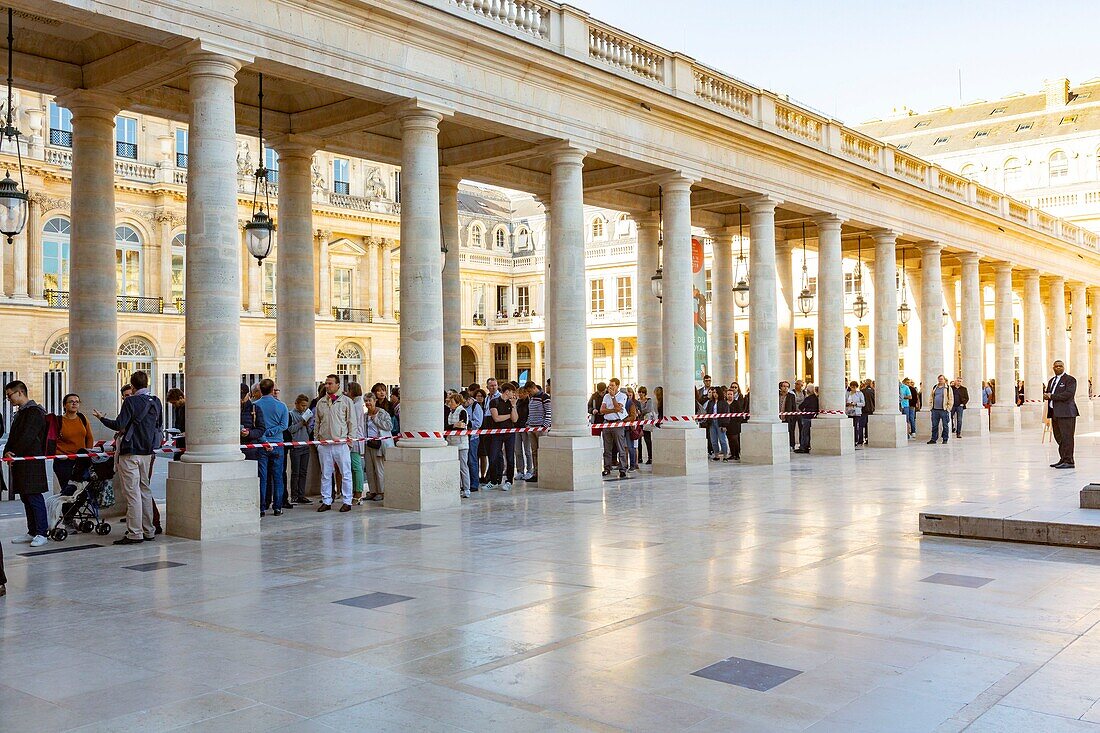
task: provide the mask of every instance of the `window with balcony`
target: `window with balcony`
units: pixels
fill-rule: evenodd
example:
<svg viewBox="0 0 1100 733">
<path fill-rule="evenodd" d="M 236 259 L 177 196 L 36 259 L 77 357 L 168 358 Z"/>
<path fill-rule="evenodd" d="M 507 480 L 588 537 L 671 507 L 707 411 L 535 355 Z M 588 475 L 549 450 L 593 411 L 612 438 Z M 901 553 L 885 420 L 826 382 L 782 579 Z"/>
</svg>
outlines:
<svg viewBox="0 0 1100 733">
<path fill-rule="evenodd" d="M 521 316 L 529 314 L 530 310 L 530 286 L 517 286 L 517 308 Z"/>
<path fill-rule="evenodd" d="M 352 268 L 334 268 L 332 272 L 332 302 L 334 307 L 339 308 L 352 308 Z"/>
<path fill-rule="evenodd" d="M 632 310 L 633 306 L 632 299 L 632 278 L 628 276 L 624 277 L 618 277 L 616 281 L 617 299 L 617 307 L 620 312 L 624 312 Z"/>
<path fill-rule="evenodd" d="M 337 158 L 333 158 L 333 192 L 339 194 L 350 194 L 350 165 L 348 159 Z"/>
<path fill-rule="evenodd" d="M 508 286 L 497 286 L 496 291 L 496 309 L 498 317 L 506 318 L 510 316 Z"/>
<path fill-rule="evenodd" d="M 267 171 L 267 180 L 269 184 L 277 184 L 279 171 L 279 157 L 276 151 L 265 146 L 264 149 L 264 166 Z"/>
<path fill-rule="evenodd" d="M 42 260 L 44 288 L 48 290 L 68 291 L 69 285 L 70 222 L 66 219 L 59 217 L 55 217 L 46 222 L 42 235 Z"/>
<path fill-rule="evenodd" d="M 590 280 L 590 310 L 593 314 L 602 315 L 605 309 L 604 288 L 603 280 Z"/>
<path fill-rule="evenodd" d="M 187 129 L 177 128 L 175 134 L 175 163 L 178 168 L 188 168 L 188 139 L 189 135 Z"/>
<path fill-rule="evenodd" d="M 50 121 L 49 140 L 49 145 L 72 148 L 72 113 L 68 109 L 51 102 L 49 106 Z"/>
<path fill-rule="evenodd" d="M 116 157 L 137 160 L 137 119 L 120 115 L 115 118 Z"/>
<path fill-rule="evenodd" d="M 178 305 L 185 297 L 185 255 L 186 233 L 182 232 L 173 237 L 171 245 L 171 295 L 174 303 Z"/>
<path fill-rule="evenodd" d="M 116 227 L 116 273 L 117 295 L 141 297 L 143 291 L 142 262 L 142 241 L 138 232 L 130 226 L 123 225 Z"/>
<path fill-rule="evenodd" d="M 1049 158 L 1048 165 L 1049 177 L 1052 182 L 1057 181 L 1068 177 L 1069 169 L 1069 162 L 1068 157 L 1064 151 L 1055 151 Z"/>
</svg>

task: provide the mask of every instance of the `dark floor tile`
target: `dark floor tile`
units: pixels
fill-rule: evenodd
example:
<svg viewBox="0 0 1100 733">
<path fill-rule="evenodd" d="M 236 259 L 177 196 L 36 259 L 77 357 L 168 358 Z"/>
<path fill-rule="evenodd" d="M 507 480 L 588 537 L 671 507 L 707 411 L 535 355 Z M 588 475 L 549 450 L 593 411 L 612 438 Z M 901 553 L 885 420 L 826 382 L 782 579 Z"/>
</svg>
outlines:
<svg viewBox="0 0 1100 733">
<path fill-rule="evenodd" d="M 77 545 L 61 547 L 39 551 L 21 552 L 16 554 L 26 557 L 31 557 L 39 555 L 47 555 L 54 554 L 77 551 L 99 547 L 103 547 L 103 545 L 95 544 L 86 544 L 82 545 Z"/>
<path fill-rule="evenodd" d="M 979 588 L 993 581 L 993 578 L 945 573 L 937 573 L 919 581 L 922 582 L 946 585 L 969 588 Z"/>
<path fill-rule="evenodd" d="M 603 500 L 591 499 L 581 499 L 577 500 L 573 500 L 567 503 L 578 504 L 598 504 L 603 503 Z"/>
<path fill-rule="evenodd" d="M 145 572 L 186 565 L 186 563 L 167 561 L 162 560 L 137 564 L 128 566 L 123 566 L 124 569 L 128 569 Z"/>
<path fill-rule="evenodd" d="M 758 691 L 765 692 L 801 674 L 801 671 L 736 657 L 731 657 L 692 673 L 692 675 Z"/>
<path fill-rule="evenodd" d="M 335 601 L 333 603 L 366 609 L 374 609 L 414 599 L 411 597 L 397 594 L 393 594 L 381 592 L 374 592 L 363 595 Z"/>
</svg>

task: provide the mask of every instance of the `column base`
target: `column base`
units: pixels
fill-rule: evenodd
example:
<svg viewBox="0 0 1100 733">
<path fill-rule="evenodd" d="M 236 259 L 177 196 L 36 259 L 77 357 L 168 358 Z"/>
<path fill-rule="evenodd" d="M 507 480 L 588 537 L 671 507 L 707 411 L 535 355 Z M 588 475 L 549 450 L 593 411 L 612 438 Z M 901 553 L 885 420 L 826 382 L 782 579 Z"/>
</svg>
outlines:
<svg viewBox="0 0 1100 733">
<path fill-rule="evenodd" d="M 786 423 L 754 423 L 750 421 L 741 425 L 741 460 L 742 464 L 767 465 L 785 465 L 790 463 L 789 433 Z"/>
<path fill-rule="evenodd" d="M 171 535 L 197 540 L 207 540 L 260 534 L 259 491 L 256 462 L 242 460 L 222 463 L 191 463 L 176 461 L 169 463 L 166 490 L 166 532 Z"/>
<path fill-rule="evenodd" d="M 653 474 L 663 476 L 679 476 L 700 475 L 708 473 L 707 439 L 703 430 L 694 427 L 687 429 L 667 428 L 653 431 Z"/>
<path fill-rule="evenodd" d="M 432 447 L 386 447 L 383 507 L 416 511 L 426 511 L 458 507 L 461 503 L 458 457 L 457 448 L 451 445 Z"/>
<path fill-rule="evenodd" d="M 811 449 L 812 453 L 827 455 L 850 455 L 855 453 L 853 428 L 851 420 L 842 418 L 817 417 L 811 421 Z"/>
<path fill-rule="evenodd" d="M 1020 406 L 1020 418 L 1021 427 L 1025 429 L 1034 428 L 1041 428 L 1045 413 L 1046 403 L 1026 403 Z"/>
<path fill-rule="evenodd" d="M 1014 432 L 1021 430 L 1021 420 L 1020 411 L 1013 405 L 993 404 L 990 409 L 990 432 Z"/>
<path fill-rule="evenodd" d="M 876 412 L 868 416 L 868 445 L 873 448 L 898 448 L 905 447 L 908 443 L 906 417 L 900 413 L 887 412 L 883 413 Z M 917 413 L 919 423 L 919 416 L 926 413 Z"/>
<path fill-rule="evenodd" d="M 601 439 L 593 436 L 565 436 L 548 433 L 539 437 L 538 454 L 539 475 L 538 488 L 563 491 L 573 491 L 586 488 L 594 488 L 599 485 L 602 462 L 602 446 Z"/>
</svg>

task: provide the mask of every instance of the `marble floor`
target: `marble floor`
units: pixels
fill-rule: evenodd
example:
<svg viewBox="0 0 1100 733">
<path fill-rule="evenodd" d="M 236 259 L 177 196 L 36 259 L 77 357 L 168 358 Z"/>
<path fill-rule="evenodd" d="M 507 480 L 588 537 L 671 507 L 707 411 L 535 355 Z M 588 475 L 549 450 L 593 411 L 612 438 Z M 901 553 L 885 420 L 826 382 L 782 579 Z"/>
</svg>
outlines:
<svg viewBox="0 0 1100 733">
<path fill-rule="evenodd" d="M 708 475 L 690 480 L 656 480 L 647 474 L 573 494 L 526 489 L 477 495 L 455 510 L 418 514 L 364 506 L 347 515 L 298 509 L 264 520 L 261 537 L 200 543 L 170 538 L 137 547 L 103 546 L 107 538 L 79 534 L 29 556 L 6 540 L 23 530 L 12 503 L 0 504 L 10 595 L 0 600 L 0 731 L 404 731 L 1100 731 L 1100 551 L 921 537 L 916 519 L 921 506 L 1041 494 L 1074 500 L 1077 489 L 1100 471 L 1100 434 L 1079 436 L 1076 471 L 1052 471 L 1053 449 L 1030 433 L 889 450 L 861 450 L 851 457 L 794 456 L 791 468 L 712 465 Z"/>
</svg>

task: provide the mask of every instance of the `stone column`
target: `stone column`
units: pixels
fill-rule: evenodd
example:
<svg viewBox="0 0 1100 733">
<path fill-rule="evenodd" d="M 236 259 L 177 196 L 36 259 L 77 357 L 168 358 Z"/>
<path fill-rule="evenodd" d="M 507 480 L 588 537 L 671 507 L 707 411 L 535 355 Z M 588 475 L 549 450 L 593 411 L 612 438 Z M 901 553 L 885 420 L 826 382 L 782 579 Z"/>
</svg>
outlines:
<svg viewBox="0 0 1100 733">
<path fill-rule="evenodd" d="M 324 320 L 332 320 L 331 285 L 332 281 L 329 251 L 329 244 L 331 237 L 331 230 L 317 230 L 315 234 L 318 240 L 318 316 Z"/>
<path fill-rule="evenodd" d="M 287 140 L 276 146 L 279 157 L 278 224 L 279 244 L 277 254 L 277 372 L 284 400 L 292 407 L 294 398 L 299 394 L 314 396 L 316 392 L 314 285 L 315 281 L 313 251 L 312 189 L 311 162 L 316 147 L 301 141 Z M 330 273 L 324 272 L 321 277 L 328 277 Z"/>
<path fill-rule="evenodd" d="M 544 384 L 543 379 L 542 348 L 542 342 L 535 341 L 532 346 L 532 361 L 531 380 L 539 384 Z"/>
<path fill-rule="evenodd" d="M 962 377 L 969 394 L 969 406 L 963 422 L 963 437 L 977 437 L 988 433 L 987 415 L 982 406 L 982 386 L 984 370 L 983 363 L 985 347 L 985 314 L 979 268 L 980 257 L 974 253 L 966 252 L 958 255 L 961 265 L 961 333 Z"/>
<path fill-rule="evenodd" d="M 73 113 L 73 161 L 71 197 L 70 294 L 69 320 L 70 338 L 69 390 L 81 394 L 85 413 L 97 409 L 112 415 L 118 403 L 115 231 L 114 156 L 114 118 L 121 106 L 114 98 L 90 92 L 78 92 L 59 101 Z M 26 297 L 26 259 L 21 262 L 17 247 L 15 260 L 16 274 L 14 297 Z M 92 426 L 97 438 L 109 438 L 112 432 L 93 419 Z"/>
<path fill-rule="evenodd" d="M 156 235 L 158 243 L 159 276 L 156 289 L 163 301 L 166 312 L 176 312 L 176 306 L 172 294 L 171 268 L 172 256 L 172 221 L 173 217 L 168 211 L 161 211 L 156 214 Z"/>
<path fill-rule="evenodd" d="M 709 232 L 712 239 L 712 272 L 713 312 L 711 334 L 710 372 L 714 385 L 727 385 L 736 380 L 736 355 L 734 321 L 735 317 L 733 259 L 732 253 L 733 229 L 724 228 Z"/>
<path fill-rule="evenodd" d="M 593 484 L 598 480 L 601 458 L 600 439 L 591 436 L 587 421 L 588 383 L 586 369 L 591 346 L 587 335 L 586 320 L 588 305 L 584 259 L 583 165 L 585 152 L 574 148 L 562 148 L 551 154 L 551 188 L 549 200 L 549 239 L 547 249 L 547 338 L 549 349 L 553 423 L 551 431 L 539 438 L 540 488 L 572 490 Z M 495 313 L 495 303 L 488 310 Z"/>
<path fill-rule="evenodd" d="M 793 384 L 795 374 L 793 317 L 794 311 L 794 289 L 791 254 L 792 250 L 791 245 L 785 238 L 776 238 L 776 267 L 777 297 L 777 372 L 779 380 L 787 380 Z"/>
<path fill-rule="evenodd" d="M 842 455 L 854 452 L 851 422 L 845 418 L 844 363 L 844 281 L 842 261 L 842 220 L 830 213 L 813 217 L 818 230 L 817 312 L 817 327 L 815 341 L 815 380 L 819 390 L 820 409 L 826 412 L 814 420 L 812 431 L 812 447 L 814 452 L 829 455 Z"/>
<path fill-rule="evenodd" d="M 1090 398 L 1100 392 L 1100 330 L 1097 330 L 1100 325 L 1100 287 L 1090 285 L 1089 292 L 1093 315 L 1092 320 L 1093 336 L 1091 348 L 1091 358 L 1089 374 L 1092 384 Z M 1093 414 L 1094 420 L 1097 415 Z"/>
<path fill-rule="evenodd" d="M 380 319 L 381 315 L 379 295 L 379 283 L 381 278 L 380 269 L 381 258 L 380 253 L 380 239 L 373 237 L 365 237 L 363 241 L 366 252 L 364 259 L 365 268 L 364 277 L 366 284 L 366 298 L 365 307 L 370 309 L 375 319 Z"/>
<path fill-rule="evenodd" d="M 386 238 L 382 240 L 381 246 L 379 251 L 381 259 L 381 304 L 380 308 L 383 318 L 391 321 L 395 319 L 394 291 L 393 264 L 393 250 L 396 244 L 393 239 Z"/>
<path fill-rule="evenodd" d="M 28 261 L 29 248 L 27 231 L 25 227 L 22 232 L 14 237 L 12 254 L 13 286 L 12 299 L 25 301 L 29 300 Z M 74 149 L 75 145 L 75 121 L 74 123 Z M 111 242 L 114 241 L 113 229 Z"/>
<path fill-rule="evenodd" d="M 637 372 L 639 384 L 646 386 L 652 396 L 655 387 L 664 384 L 661 350 L 662 324 L 662 304 L 653 293 L 651 280 L 657 269 L 659 260 L 658 245 L 660 237 L 659 217 L 655 211 L 632 215 L 637 225 L 638 251 L 636 276 L 637 322 Z"/>
<path fill-rule="evenodd" d="M 443 116 L 440 112 L 422 108 L 404 109 L 399 115 L 402 134 L 401 219 L 401 281 L 406 310 L 398 328 L 401 346 L 400 383 L 402 388 L 401 429 L 414 435 L 402 440 L 387 459 L 387 473 L 395 479 L 387 482 L 385 507 L 422 510 L 458 506 L 460 498 L 451 479 L 457 467 L 457 450 L 438 435 L 440 424 L 439 404 L 443 390 L 443 297 L 442 293 L 439 160 L 438 144 L 439 124 Z"/>
<path fill-rule="evenodd" d="M 664 226 L 662 352 L 664 379 L 664 413 L 666 417 L 695 415 L 694 324 L 694 304 L 692 282 L 691 202 L 690 198 L 692 181 L 685 176 L 674 174 L 662 179 Z M 653 469 L 655 474 L 681 476 L 707 471 L 705 437 L 694 421 L 670 421 L 653 433 L 654 451 Z"/>
<path fill-rule="evenodd" d="M 996 389 L 997 399 L 990 412 L 990 431 L 995 432 L 1011 432 L 1020 428 L 1021 421 L 1019 411 L 1015 404 L 1015 372 L 1013 340 L 1012 275 L 1012 264 L 1003 262 L 994 264 L 995 277 L 994 337 Z"/>
<path fill-rule="evenodd" d="M 1072 304 L 1071 356 L 1066 371 L 1077 378 L 1077 387 L 1075 398 L 1081 416 L 1091 420 L 1088 383 L 1088 374 L 1087 291 L 1085 282 L 1070 282 Z"/>
<path fill-rule="evenodd" d="M 231 537 L 259 533 L 258 494 L 254 464 L 244 461 L 239 446 L 240 321 L 239 310 L 240 247 L 237 212 L 236 139 L 234 88 L 240 61 L 214 53 L 195 51 L 188 58 L 190 99 L 189 170 L 187 185 L 187 237 L 186 300 L 186 376 L 188 416 L 187 449 L 182 460 L 168 464 L 167 499 L 168 533 L 195 539 Z M 110 129 L 106 127 L 102 145 L 113 154 Z M 113 186 L 113 177 L 104 178 Z"/>
<path fill-rule="evenodd" d="M 742 426 L 742 462 L 753 464 L 787 464 L 790 460 L 787 425 L 780 423 L 778 397 L 779 366 L 777 362 L 778 317 L 776 312 L 779 298 L 776 279 L 775 209 L 779 202 L 766 196 L 759 196 L 746 201 L 750 214 L 750 271 L 749 276 L 750 298 L 749 384 L 751 400 L 751 420 Z"/>
<path fill-rule="evenodd" d="M 931 390 L 937 383 L 939 375 L 945 372 L 944 361 L 942 313 L 943 309 L 943 290 L 941 268 L 942 245 L 937 242 L 925 242 L 918 245 L 921 255 L 921 327 L 920 331 L 921 345 L 921 388 L 924 395 L 922 415 L 917 416 L 917 434 L 923 437 L 931 434 Z"/>
<path fill-rule="evenodd" d="M 1049 321 L 1049 326 L 1051 333 L 1052 348 L 1047 361 L 1047 367 L 1056 360 L 1061 360 L 1068 365 L 1071 360 L 1066 338 L 1067 322 L 1067 313 L 1065 299 L 1065 279 L 1057 275 L 1049 280 L 1049 305 L 1052 317 Z"/>
<path fill-rule="evenodd" d="M 41 207 L 32 194 L 28 204 L 28 218 L 25 230 L 27 249 L 27 267 L 29 284 L 28 293 L 31 300 L 40 301 L 44 300 L 44 280 L 42 252 L 42 234 Z"/>
<path fill-rule="evenodd" d="M 444 383 L 447 388 L 461 389 L 462 375 L 461 356 L 462 346 L 461 279 L 460 270 L 461 266 L 459 234 L 458 195 L 459 177 L 447 176 L 440 179 L 440 214 L 442 225 L 442 233 L 447 250 L 442 278 L 443 300 L 444 366 Z"/>
<path fill-rule="evenodd" d="M 1039 427 L 1045 414 L 1045 406 L 1042 400 L 1045 373 L 1042 349 L 1043 345 L 1043 330 L 1041 320 L 1040 273 L 1036 270 L 1027 270 L 1024 275 L 1024 296 L 1023 300 L 1024 336 L 1023 340 L 1024 350 L 1023 378 L 1025 391 L 1025 400 L 1037 400 L 1033 402 L 1025 402 L 1021 407 L 1021 427 Z"/>
<path fill-rule="evenodd" d="M 873 337 L 875 345 L 874 377 L 876 385 L 877 403 L 876 412 L 868 417 L 868 441 L 871 448 L 898 448 L 907 445 L 907 430 L 905 418 L 899 412 L 889 409 L 899 388 L 898 325 L 896 278 L 897 269 L 896 246 L 897 234 L 891 230 L 879 229 L 871 232 L 875 245 L 873 324 Z"/>
<path fill-rule="evenodd" d="M 860 335 L 859 326 L 853 326 L 849 328 L 848 341 L 848 360 L 849 368 L 848 381 L 860 381 L 863 376 L 859 367 L 859 357 L 860 353 L 859 344 L 859 337 Z"/>
</svg>

